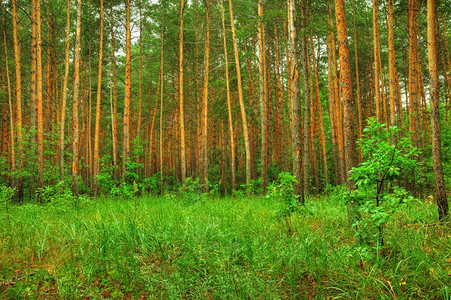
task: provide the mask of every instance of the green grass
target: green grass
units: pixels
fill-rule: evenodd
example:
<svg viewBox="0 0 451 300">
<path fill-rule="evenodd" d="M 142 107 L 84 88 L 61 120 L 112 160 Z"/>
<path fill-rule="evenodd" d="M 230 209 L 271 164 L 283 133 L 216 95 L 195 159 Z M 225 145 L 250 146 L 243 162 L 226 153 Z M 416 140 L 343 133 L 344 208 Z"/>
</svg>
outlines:
<svg viewBox="0 0 451 300">
<path fill-rule="evenodd" d="M 451 253 L 449 228 L 436 224 L 436 206 L 430 204 L 419 207 L 414 206 L 400 215 L 386 229 L 386 247 L 383 251 L 359 244 L 347 223 L 345 205 L 330 199 L 315 199 L 311 204 L 311 214 L 295 214 L 286 222 L 277 217 L 278 204 L 259 198 L 240 198 L 208 199 L 196 202 L 168 197 L 164 198 L 141 198 L 134 202 L 107 198 L 81 203 L 78 209 L 68 206 L 47 204 L 43 206 L 31 204 L 10 208 L 8 216 L 3 209 L 0 214 L 0 298 L 100 298 L 104 297 L 121 298 L 267 299 L 312 298 L 365 299 L 451 298 Z"/>
</svg>

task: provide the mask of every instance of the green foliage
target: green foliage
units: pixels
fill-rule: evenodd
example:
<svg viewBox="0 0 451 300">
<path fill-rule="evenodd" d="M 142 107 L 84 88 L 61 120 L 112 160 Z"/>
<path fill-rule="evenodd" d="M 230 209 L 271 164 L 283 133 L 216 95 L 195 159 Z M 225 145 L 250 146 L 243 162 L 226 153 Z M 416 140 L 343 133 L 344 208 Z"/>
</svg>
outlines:
<svg viewBox="0 0 451 300">
<path fill-rule="evenodd" d="M 317 210 L 314 216 L 290 217 L 291 234 L 287 235 L 284 225 L 273 217 L 280 207 L 276 201 L 262 201 L 261 197 L 207 199 L 186 205 L 168 197 L 142 197 L 137 205 L 137 214 L 134 218 L 133 203 L 119 199 L 105 197 L 100 201 L 81 206 L 79 210 L 55 211 L 49 203 L 12 206 L 10 210 L 11 226 L 0 226 L 0 280 L 4 283 L 1 292 L 4 299 L 43 298 L 79 299 L 86 298 L 117 298 L 214 299 L 304 299 L 309 298 L 366 299 L 447 299 L 449 295 L 449 269 L 447 264 L 450 240 L 445 227 L 439 225 L 431 227 L 427 223 L 435 220 L 436 208 L 432 205 L 410 207 L 410 211 L 399 212 L 387 225 L 387 234 L 393 241 L 390 254 L 380 258 L 368 247 L 356 246 L 352 230 L 346 226 L 346 208 L 337 201 L 318 199 L 310 203 Z M 0 212 L 0 224 L 6 224 L 6 214 L 4 208 Z"/>
<path fill-rule="evenodd" d="M 197 201 L 203 198 L 204 194 L 202 192 L 202 186 L 199 182 L 199 178 L 194 179 L 190 177 L 187 177 L 184 184 L 179 188 L 179 191 L 182 197 L 190 201 Z"/>
<path fill-rule="evenodd" d="M 293 183 L 297 182 L 295 176 L 287 172 L 281 172 L 278 176 L 277 180 L 272 183 L 268 186 L 268 193 L 264 198 L 277 201 L 281 204 L 280 205 L 278 213 L 282 218 L 288 217 L 294 213 L 298 208 L 298 197 L 294 193 Z"/>
<path fill-rule="evenodd" d="M 402 211 L 408 203 L 414 200 L 405 189 L 397 184 L 402 175 L 408 174 L 418 166 L 415 159 L 419 154 L 419 150 L 412 145 L 410 137 L 406 136 L 398 140 L 396 144 L 391 143 L 391 136 L 398 136 L 399 130 L 395 127 L 391 127 L 387 130 L 386 126 L 375 122 L 372 117 L 368 122 L 368 126 L 364 129 L 360 145 L 364 160 L 358 167 L 352 169 L 351 176 L 358 188 L 349 193 L 347 199 L 360 214 L 360 218 L 356 218 L 355 223 L 357 234 L 363 241 L 370 243 L 375 239 L 383 246 L 383 229 L 385 225 L 395 214 Z"/>
<path fill-rule="evenodd" d="M 14 188 L 2 185 L 0 187 L 0 205 L 5 207 L 6 212 L 8 216 L 8 221 L 9 219 L 9 206 L 16 192 L 16 189 Z"/>
<path fill-rule="evenodd" d="M 54 185 L 47 185 L 40 189 L 37 189 L 36 193 L 38 194 L 43 201 L 48 203 L 48 207 L 55 210 L 55 211 L 64 212 L 68 211 L 71 207 L 78 209 L 80 205 L 84 205 L 90 203 L 89 198 L 85 195 L 74 196 L 71 189 L 70 184 L 66 182 L 61 181 Z"/>
</svg>

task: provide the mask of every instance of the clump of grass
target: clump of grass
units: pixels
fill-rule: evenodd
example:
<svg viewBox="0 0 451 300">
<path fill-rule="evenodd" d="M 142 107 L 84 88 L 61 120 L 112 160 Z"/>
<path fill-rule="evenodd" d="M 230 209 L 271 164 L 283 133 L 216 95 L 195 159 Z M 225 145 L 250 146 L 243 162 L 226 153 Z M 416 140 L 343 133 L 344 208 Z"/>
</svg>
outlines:
<svg viewBox="0 0 451 300">
<path fill-rule="evenodd" d="M 278 216 L 279 203 L 256 197 L 209 199 L 197 202 L 177 198 L 173 199 L 154 197 L 129 202 L 115 199 L 85 203 L 77 209 L 56 210 L 50 206 L 33 204 L 11 207 L 8 213 L 0 211 L 0 224 L 6 224 L 9 215 L 10 226 L 0 226 L 0 294 L 2 298 L 69 298 L 98 297 L 135 298 L 139 297 L 160 298 L 320 298 L 334 297 L 352 299 L 361 298 L 447 298 L 450 294 L 450 238 L 448 228 L 433 223 L 435 209 L 433 205 L 414 207 L 396 216 L 386 227 L 387 243 L 384 253 L 360 244 L 347 224 L 345 204 L 329 199 L 314 199 L 311 204 L 313 214 L 294 213 L 290 218 L 290 231 Z"/>
</svg>

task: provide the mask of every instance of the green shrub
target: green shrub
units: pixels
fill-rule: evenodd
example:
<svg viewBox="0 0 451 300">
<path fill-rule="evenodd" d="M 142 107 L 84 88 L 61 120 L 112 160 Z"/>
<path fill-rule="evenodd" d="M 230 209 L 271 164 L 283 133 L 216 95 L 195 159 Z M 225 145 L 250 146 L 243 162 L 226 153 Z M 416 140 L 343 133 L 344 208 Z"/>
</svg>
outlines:
<svg viewBox="0 0 451 300">
<path fill-rule="evenodd" d="M 419 154 L 419 150 L 412 145 L 410 136 L 406 136 L 398 140 L 396 144 L 391 142 L 391 135 L 398 135 L 399 131 L 396 127 L 391 127 L 387 130 L 385 125 L 377 123 L 372 117 L 364 130 L 360 144 L 364 160 L 359 166 L 351 169 L 351 176 L 358 188 L 349 193 L 346 199 L 353 204 L 360 216 L 355 221 L 358 236 L 367 243 L 372 243 L 375 239 L 382 247 L 384 243 L 383 236 L 384 226 L 397 212 L 401 212 L 408 203 L 414 200 L 403 187 L 398 186 L 399 179 L 417 168 L 417 163 L 415 159 Z"/>
</svg>

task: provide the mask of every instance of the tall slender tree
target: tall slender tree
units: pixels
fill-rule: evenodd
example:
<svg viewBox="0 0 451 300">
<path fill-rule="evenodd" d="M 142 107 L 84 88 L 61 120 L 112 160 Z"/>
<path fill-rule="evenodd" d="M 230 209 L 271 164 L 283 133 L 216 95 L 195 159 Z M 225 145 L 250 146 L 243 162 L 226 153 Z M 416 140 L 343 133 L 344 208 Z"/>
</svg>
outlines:
<svg viewBox="0 0 451 300">
<path fill-rule="evenodd" d="M 206 0 L 205 4 L 206 10 L 206 32 L 204 54 L 204 66 L 202 94 L 201 124 L 200 155 L 199 159 L 200 177 L 200 183 L 202 184 L 202 188 L 204 192 L 208 189 L 207 185 L 208 179 L 208 144 L 207 140 L 208 128 L 208 102 L 209 80 L 210 51 L 210 0 Z"/>
<path fill-rule="evenodd" d="M 266 71 L 266 59 L 265 55 L 266 51 L 264 47 L 265 41 L 265 27 L 263 21 L 263 0 L 258 0 L 258 14 L 259 18 L 258 35 L 258 42 L 259 76 L 259 98 L 260 114 L 261 136 L 261 182 L 263 193 L 266 193 L 267 183 L 267 115 L 266 90 L 267 92 Z"/>
<path fill-rule="evenodd" d="M 439 108 L 439 83 L 438 70 L 437 47 L 436 24 L 437 19 L 436 14 L 436 9 L 435 0 L 427 0 L 427 30 L 428 52 L 428 62 L 430 82 L 430 88 L 431 92 L 430 96 L 431 116 L 432 140 L 432 149 L 433 167 L 436 191 L 436 198 L 438 209 L 439 220 L 442 221 L 449 216 L 449 210 L 445 187 L 444 176 L 443 171 L 441 149 L 441 134 Z"/>
<path fill-rule="evenodd" d="M 344 0 L 335 0 L 335 12 L 337 28 L 337 35 L 339 56 L 340 68 L 340 76 L 341 88 L 343 96 L 344 116 L 344 132 L 346 153 L 345 157 L 345 161 L 347 180 L 347 189 L 351 190 L 355 189 L 355 184 L 348 172 L 354 167 L 356 167 L 357 162 L 356 157 L 356 143 L 354 127 L 354 106 L 352 92 L 352 78 L 349 55 L 347 28 L 345 14 Z"/>
<path fill-rule="evenodd" d="M 99 6 L 100 10 L 100 24 L 99 28 L 100 32 L 99 37 L 98 68 L 97 94 L 96 97 L 96 110 L 95 129 L 93 161 L 94 166 L 93 167 L 94 174 L 93 175 L 93 194 L 97 195 L 98 189 L 97 184 L 98 182 L 97 177 L 99 173 L 100 169 L 100 160 L 99 162 L 100 154 L 100 150 L 99 146 L 100 140 L 100 127 L 101 111 L 102 89 L 102 73 L 103 61 L 102 63 L 103 55 L 103 24 L 104 20 L 103 13 L 104 12 L 103 5 L 103 0 L 100 0 Z"/>
<path fill-rule="evenodd" d="M 130 151 L 130 116 L 131 94 L 132 89 L 131 58 L 131 37 L 130 18 L 130 14 L 131 0 L 125 0 L 125 10 L 126 18 L 125 23 L 126 43 L 125 76 L 125 82 L 124 101 L 123 124 L 123 136 L 122 155 L 123 159 L 122 164 L 122 181 L 125 182 L 126 178 L 126 170 L 127 160 L 129 159 Z"/>
<path fill-rule="evenodd" d="M 238 97 L 239 101 L 241 116 L 242 120 L 243 132 L 245 148 L 246 162 L 246 183 L 248 186 L 251 182 L 251 164 L 252 160 L 251 156 L 249 136 L 248 125 L 245 106 L 244 105 L 244 101 L 242 83 L 241 70 L 239 56 L 238 46 L 236 36 L 235 27 L 234 22 L 235 24 L 233 13 L 232 0 L 228 0 L 229 6 L 229 11 L 231 26 L 232 34 L 232 38 L 234 49 L 235 65 L 237 76 Z"/>
<path fill-rule="evenodd" d="M 223 1 L 219 0 L 221 7 L 222 24 L 223 32 L 224 55 L 225 59 L 225 65 L 226 87 L 227 106 L 228 112 L 228 124 L 230 141 L 230 145 L 231 159 L 230 157 L 231 165 L 231 185 L 232 191 L 235 190 L 235 185 L 236 177 L 235 173 L 236 169 L 236 149 L 233 124 L 232 106 L 231 99 L 231 95 L 229 77 L 228 57 L 227 46 L 227 34 L 225 24 L 225 17 Z"/>
<path fill-rule="evenodd" d="M 181 169 L 181 173 L 182 183 L 184 183 L 186 178 L 186 155 L 185 132 L 185 124 L 184 101 L 184 84 L 183 49 L 183 41 L 184 37 L 183 33 L 184 19 L 183 17 L 185 5 L 186 0 L 180 0 L 180 21 L 179 44 L 179 98 L 180 120 L 180 153 Z"/>
<path fill-rule="evenodd" d="M 60 181 L 64 181 L 65 175 L 65 157 L 64 153 L 65 147 L 65 124 L 66 114 L 67 96 L 67 92 L 69 77 L 69 64 L 70 42 L 70 0 L 67 0 L 66 5 L 66 22 L 65 45 L 65 67 L 63 83 L 62 89 L 61 104 L 60 114 L 59 135 L 59 161 Z"/>
<path fill-rule="evenodd" d="M 310 109 L 311 101 L 310 97 L 309 76 L 309 65 L 308 42 L 308 36 L 306 31 L 307 27 L 307 21 L 305 0 L 301 4 L 301 26 L 302 36 L 301 40 L 302 54 L 303 74 L 304 90 L 304 111 L 303 142 L 303 191 L 301 199 L 301 203 L 305 203 L 305 199 L 309 199 L 309 186 L 310 164 L 310 139 L 311 141 L 310 132 Z"/>
<path fill-rule="evenodd" d="M 292 131 L 293 170 L 293 174 L 297 180 L 294 184 L 294 191 L 296 195 L 303 195 L 302 189 L 301 178 L 303 178 L 301 174 L 302 153 L 301 150 L 302 145 L 301 130 L 301 106 L 299 92 L 299 82 L 298 59 L 297 39 L 295 19 L 295 15 L 296 9 L 294 0 L 288 0 L 287 6 L 288 10 L 288 42 L 289 46 L 290 68 L 291 85 L 289 89 L 291 92 L 290 105 L 291 109 Z"/>
<path fill-rule="evenodd" d="M 79 135 L 78 112 L 79 99 L 80 77 L 80 63 L 81 41 L 81 12 L 82 2 L 81 0 L 77 0 L 77 8 L 76 31 L 76 38 L 74 56 L 74 78 L 73 91 L 72 114 L 72 133 L 73 137 L 72 150 L 73 160 L 72 171 L 73 189 L 73 193 L 76 197 L 79 191 L 78 186 L 78 168 L 79 144 Z"/>
</svg>

